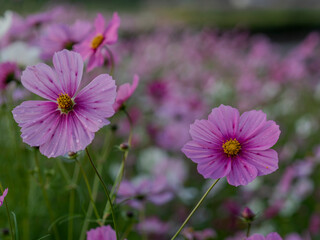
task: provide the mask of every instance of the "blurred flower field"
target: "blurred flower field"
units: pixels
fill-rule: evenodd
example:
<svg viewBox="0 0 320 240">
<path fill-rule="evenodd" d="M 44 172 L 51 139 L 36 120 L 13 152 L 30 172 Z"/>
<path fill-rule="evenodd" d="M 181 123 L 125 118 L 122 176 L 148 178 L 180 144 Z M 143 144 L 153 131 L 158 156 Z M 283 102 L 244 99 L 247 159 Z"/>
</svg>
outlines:
<svg viewBox="0 0 320 240">
<path fill-rule="evenodd" d="M 81 9 L 58 6 L 45 11 L 27 15 L 6 11 L 0 19 L 0 123 L 0 190 L 0 239 L 64 239 L 113 240 L 118 239 L 139 240 L 186 239 L 190 240 L 229 239 L 270 239 L 299 240 L 320 239 L 319 172 L 320 151 L 319 136 L 320 102 L 320 33 L 311 31 L 302 41 L 287 44 L 275 42 L 266 36 L 239 29 L 224 31 L 214 28 L 196 28 L 184 23 L 156 22 L 150 27 L 149 20 L 119 13 L 89 12 Z M 214 186 L 181 231 L 177 232 L 189 214 L 210 186 Z"/>
</svg>

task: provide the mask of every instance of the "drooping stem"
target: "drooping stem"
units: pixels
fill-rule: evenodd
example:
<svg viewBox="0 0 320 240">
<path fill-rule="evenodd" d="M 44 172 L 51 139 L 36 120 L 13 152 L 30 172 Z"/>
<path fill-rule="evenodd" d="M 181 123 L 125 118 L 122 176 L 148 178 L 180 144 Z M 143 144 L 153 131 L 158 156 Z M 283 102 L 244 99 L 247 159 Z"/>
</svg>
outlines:
<svg viewBox="0 0 320 240">
<path fill-rule="evenodd" d="M 4 203 L 6 208 L 6 211 L 9 223 L 10 229 L 10 235 L 12 240 L 14 240 L 13 231 L 12 221 L 11 220 L 10 213 L 7 203 L 6 199 L 4 199 Z M 4 193 L 2 185 L 0 184 L 1 193 L 3 196 L 3 191 Z"/>
<path fill-rule="evenodd" d="M 44 183 L 44 181 L 41 170 L 40 165 L 40 163 L 38 157 L 38 152 L 36 148 L 34 152 L 35 154 L 35 162 L 38 169 L 39 181 L 40 185 L 42 189 L 44 199 L 47 206 L 48 211 L 52 222 L 54 222 L 54 216 L 53 212 L 49 199 Z M 54 234 L 56 239 L 60 239 L 58 231 L 55 224 L 54 223 L 53 228 Z"/>
<path fill-rule="evenodd" d="M 251 222 L 248 222 L 247 230 L 246 237 L 249 237 L 250 236 Z"/>
<path fill-rule="evenodd" d="M 92 192 L 87 176 L 81 164 L 81 162 L 76 159 L 75 160 L 80 168 L 82 174 L 85 181 L 86 186 L 89 194 L 90 200 L 92 204 L 96 217 L 98 221 L 98 223 L 100 223 L 100 219 L 101 219 L 97 209 L 95 205 L 95 203 L 93 199 Z"/>
<path fill-rule="evenodd" d="M 213 183 L 202 197 L 194 208 L 189 215 L 185 220 L 181 226 L 175 234 L 171 239 L 172 240 L 174 240 L 179 234 L 191 217 L 198 208 L 209 193 L 216 184 L 220 179 L 220 178 L 213 182 Z"/>
<path fill-rule="evenodd" d="M 114 57 L 112 52 L 106 45 L 105 48 L 107 51 L 109 55 L 110 65 L 111 65 L 110 70 L 110 71 L 109 75 L 113 76 L 114 72 L 115 63 L 114 61 Z"/>
<path fill-rule="evenodd" d="M 85 150 L 91 164 L 102 185 L 104 189 L 105 193 L 110 204 L 112 216 L 114 225 L 114 229 L 116 233 L 117 240 L 119 239 L 119 234 L 117 229 L 117 225 L 116 223 L 114 210 L 112 201 L 111 200 L 110 195 L 105 183 L 104 182 L 93 161 L 89 153 L 87 147 Z"/>
</svg>

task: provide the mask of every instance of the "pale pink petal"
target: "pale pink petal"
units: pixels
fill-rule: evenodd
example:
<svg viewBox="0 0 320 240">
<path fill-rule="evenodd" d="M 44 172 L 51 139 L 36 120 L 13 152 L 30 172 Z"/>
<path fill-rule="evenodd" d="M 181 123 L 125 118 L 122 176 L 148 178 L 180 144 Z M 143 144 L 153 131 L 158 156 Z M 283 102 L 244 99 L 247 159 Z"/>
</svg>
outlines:
<svg viewBox="0 0 320 240">
<path fill-rule="evenodd" d="M 98 13 L 96 18 L 95 19 L 94 25 L 95 27 L 96 33 L 101 34 L 103 34 L 105 30 L 105 20 L 101 13 Z"/>
<path fill-rule="evenodd" d="M 153 203 L 157 205 L 161 205 L 166 203 L 170 201 L 173 197 L 173 193 L 171 192 L 162 192 L 164 193 L 155 194 L 157 195 L 152 195 L 148 196 L 148 200 Z"/>
<path fill-rule="evenodd" d="M 73 46 L 74 51 L 78 52 L 81 55 L 83 59 L 84 60 L 88 58 L 94 53 L 91 47 L 91 37 L 90 40 L 87 39 L 80 43 Z M 94 35 L 91 36 L 94 37 Z"/>
<path fill-rule="evenodd" d="M 246 162 L 246 159 L 244 159 L 239 156 L 235 157 L 237 158 L 232 159 L 232 164 L 231 169 L 228 175 L 227 176 L 228 183 L 233 186 L 246 185 L 251 182 L 257 177 L 258 171 L 255 167 Z"/>
<path fill-rule="evenodd" d="M 61 92 L 61 88 L 58 81 L 57 82 L 57 77 L 55 73 L 48 65 L 41 63 L 38 64 L 34 66 L 31 66 L 27 67 L 25 71 L 24 70 L 21 77 L 21 81 L 24 87 L 26 88 L 30 91 L 44 98 L 51 100 L 56 101 L 56 100 Z"/>
<path fill-rule="evenodd" d="M 15 120 L 21 128 L 21 136 L 24 142 L 32 146 L 39 146 L 47 141 L 51 135 L 55 130 L 55 128 L 59 120 L 60 113 L 57 108 L 57 103 L 53 102 L 45 101 L 25 101 L 20 105 L 15 108 L 12 112 Z"/>
<path fill-rule="evenodd" d="M 106 30 L 105 35 L 105 40 L 106 44 L 114 44 L 118 39 L 118 29 L 120 25 L 121 20 L 116 11 L 113 15 L 113 17 Z"/>
<path fill-rule="evenodd" d="M 59 79 L 61 85 L 62 91 L 61 93 L 65 94 L 65 93 L 69 94 L 70 98 L 74 96 L 80 84 L 82 78 L 83 68 L 83 61 L 81 57 L 78 53 L 66 50 L 64 50 L 54 54 L 53 59 L 53 63 Z"/>
<path fill-rule="evenodd" d="M 94 134 L 84 127 L 74 114 L 72 111 L 67 114 L 60 114 L 59 122 L 54 132 L 48 140 L 47 142 L 40 146 L 40 152 L 48 157 L 55 157 L 67 154 L 69 151 L 76 152 L 83 149 L 92 142 L 93 138 L 94 138 Z"/>
<path fill-rule="evenodd" d="M 105 60 L 103 55 L 102 55 L 101 51 L 95 50 L 97 51 L 92 51 L 94 52 L 90 55 L 89 60 L 87 66 L 87 72 L 89 72 L 94 69 L 94 68 L 99 67 L 103 65 Z"/>
<path fill-rule="evenodd" d="M 269 148 L 273 146 L 277 141 L 279 137 L 281 132 L 280 133 L 279 126 L 273 121 L 266 121 L 266 115 L 261 111 L 250 111 L 242 114 L 240 118 L 239 131 L 238 130 L 239 141 L 245 149 L 260 150 L 264 150 Z"/>
<path fill-rule="evenodd" d="M 240 115 L 238 110 L 229 106 L 220 105 L 218 108 L 214 108 L 208 118 L 211 123 L 213 123 L 220 133 L 224 136 L 224 140 L 235 139 L 238 128 Z M 214 133 L 217 134 L 219 133 Z"/>
<path fill-rule="evenodd" d="M 4 199 L 6 196 L 8 192 L 8 188 L 6 188 L 3 193 L 1 197 L 0 195 L 0 206 L 2 206 L 4 201 Z"/>
<path fill-rule="evenodd" d="M 248 163 L 253 166 L 257 168 L 258 172 L 258 176 L 270 174 L 278 169 L 278 155 L 276 151 L 272 149 L 267 149 L 269 150 L 257 151 L 252 151 L 254 150 L 248 151 L 242 151 L 241 154 L 242 158 Z"/>
<path fill-rule="evenodd" d="M 114 110 L 112 106 L 115 100 L 116 94 L 116 87 L 115 82 L 110 75 L 106 74 L 102 74 L 97 77 L 89 84 L 79 92 L 75 99 L 75 101 L 77 108 L 83 108 L 95 117 L 107 118 L 112 116 L 114 114 Z M 89 114 L 86 118 L 90 118 Z"/>
</svg>

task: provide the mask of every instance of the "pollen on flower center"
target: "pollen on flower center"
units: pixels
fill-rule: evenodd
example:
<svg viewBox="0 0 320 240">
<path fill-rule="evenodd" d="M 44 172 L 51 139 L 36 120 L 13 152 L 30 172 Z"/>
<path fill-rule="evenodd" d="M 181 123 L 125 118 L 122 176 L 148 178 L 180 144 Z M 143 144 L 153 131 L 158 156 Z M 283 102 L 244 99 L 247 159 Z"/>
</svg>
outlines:
<svg viewBox="0 0 320 240">
<path fill-rule="evenodd" d="M 103 42 L 104 38 L 102 34 L 99 34 L 97 35 L 92 39 L 91 44 L 91 48 L 94 49 L 98 48 L 102 42 Z"/>
<path fill-rule="evenodd" d="M 73 109 L 74 103 L 73 101 L 68 94 L 63 94 L 61 93 L 57 99 L 58 106 L 60 110 L 64 113 L 67 113 Z"/>
<path fill-rule="evenodd" d="M 227 141 L 222 145 L 224 152 L 225 153 L 229 156 L 228 157 L 232 156 L 236 156 L 239 152 L 241 150 L 241 146 L 239 142 L 235 139 L 231 139 Z"/>
</svg>

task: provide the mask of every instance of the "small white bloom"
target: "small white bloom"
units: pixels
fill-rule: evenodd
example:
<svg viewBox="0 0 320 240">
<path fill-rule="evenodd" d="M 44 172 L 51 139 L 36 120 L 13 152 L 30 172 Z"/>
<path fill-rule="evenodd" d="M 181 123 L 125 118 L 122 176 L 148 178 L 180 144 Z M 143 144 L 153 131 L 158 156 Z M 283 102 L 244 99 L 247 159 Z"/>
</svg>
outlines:
<svg viewBox="0 0 320 240">
<path fill-rule="evenodd" d="M 13 17 L 13 13 L 11 11 L 7 11 L 4 13 L 4 17 L 0 18 L 0 39 L 7 33 L 11 26 Z"/>
<path fill-rule="evenodd" d="M 8 61 L 16 62 L 18 65 L 23 66 L 29 66 L 34 65 L 40 62 L 40 50 L 39 48 L 30 46 L 23 42 L 14 42 L 14 43 L 10 45 L 3 49 L 0 53 L 0 60 L 1 62 Z"/>
</svg>

